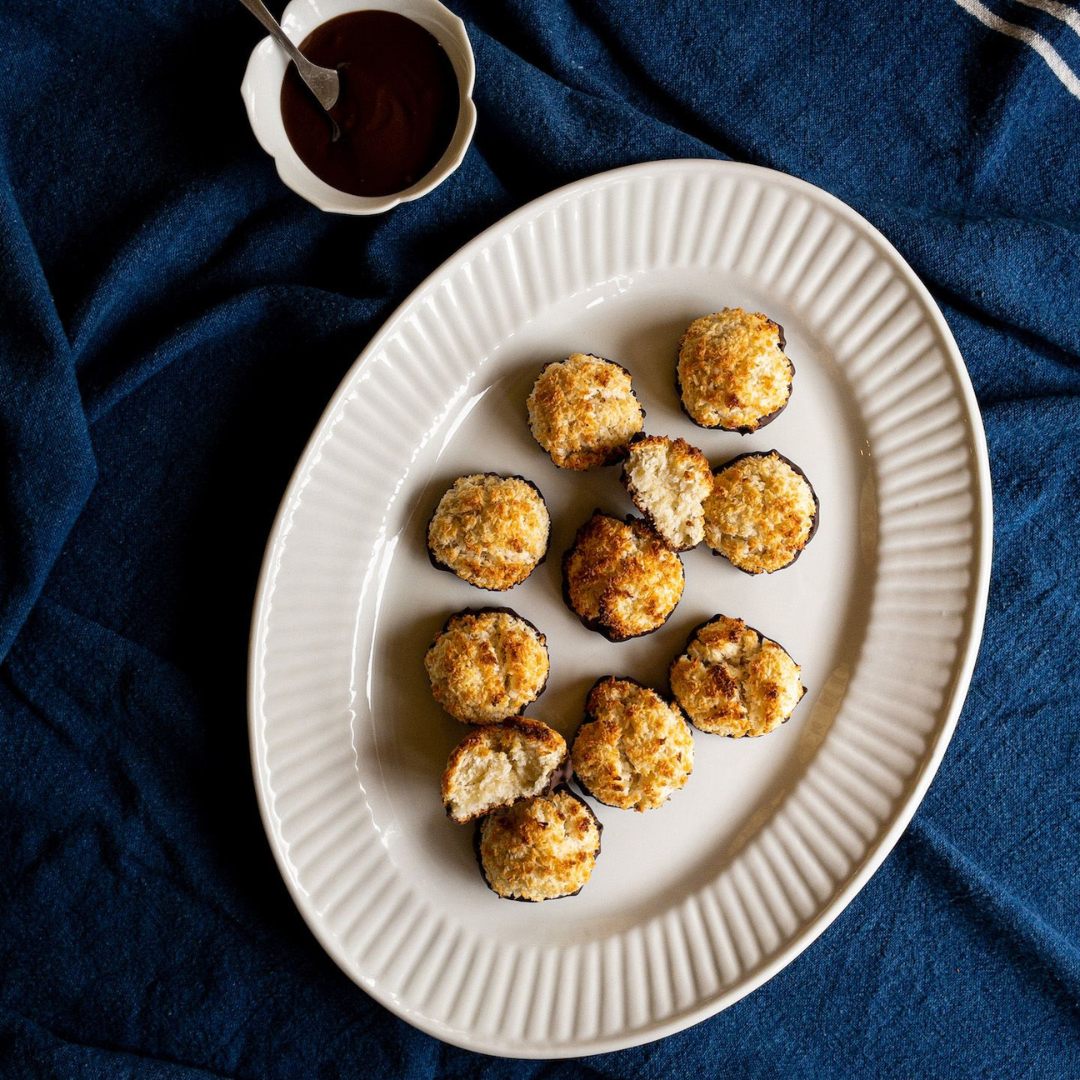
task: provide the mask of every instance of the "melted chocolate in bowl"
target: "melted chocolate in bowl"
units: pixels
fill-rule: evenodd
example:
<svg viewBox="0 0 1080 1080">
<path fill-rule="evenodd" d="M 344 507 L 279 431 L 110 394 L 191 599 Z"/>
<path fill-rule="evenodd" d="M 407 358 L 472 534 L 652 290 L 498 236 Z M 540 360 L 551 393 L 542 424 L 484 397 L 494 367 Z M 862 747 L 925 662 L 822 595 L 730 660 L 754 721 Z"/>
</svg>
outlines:
<svg viewBox="0 0 1080 1080">
<path fill-rule="evenodd" d="M 317 27 L 300 45 L 301 52 L 316 64 L 339 71 L 342 92 L 328 117 L 290 63 L 281 89 L 281 112 L 288 139 L 305 165 L 321 179 L 340 191 L 361 196 L 381 196 L 402 191 L 423 178 L 437 163 L 453 137 L 460 106 L 457 79 L 448 55 L 433 35 L 411 20 L 392 12 L 371 10 L 342 14 Z"/>
</svg>

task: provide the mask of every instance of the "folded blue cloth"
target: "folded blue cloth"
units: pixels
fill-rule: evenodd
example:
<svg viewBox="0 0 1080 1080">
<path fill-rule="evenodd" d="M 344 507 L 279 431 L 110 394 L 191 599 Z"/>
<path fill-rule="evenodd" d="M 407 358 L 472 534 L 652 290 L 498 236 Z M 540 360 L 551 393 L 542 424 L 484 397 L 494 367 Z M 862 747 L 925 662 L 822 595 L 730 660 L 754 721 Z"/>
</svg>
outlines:
<svg viewBox="0 0 1080 1080">
<path fill-rule="evenodd" d="M 477 54 L 479 131 L 462 168 L 431 196 L 373 220 L 325 216 L 283 188 L 247 126 L 237 87 L 260 29 L 234 1 L 7 0 L 0 50 L 0 799 L 0 1074 L 15 1077 L 665 1077 L 994 1076 L 1055 1078 L 1080 1075 L 1080 707 L 1080 597 L 1080 16 L 1054 0 L 932 0 L 919 4 L 641 4 L 628 0 L 449 0 L 466 22 Z M 665 1041 L 580 1063 L 501 1062 L 450 1048 L 408 1027 L 355 988 L 322 952 L 291 905 L 262 835 L 249 776 L 244 696 L 248 619 L 264 542 L 289 473 L 327 397 L 364 343 L 421 278 L 477 232 L 527 200 L 569 180 L 631 162 L 676 156 L 725 156 L 785 170 L 830 190 L 877 224 L 932 289 L 964 353 L 984 414 L 994 479 L 995 561 L 984 643 L 966 707 L 937 779 L 908 831 L 878 874 L 820 940 L 772 981 L 726 1012 Z"/>
</svg>

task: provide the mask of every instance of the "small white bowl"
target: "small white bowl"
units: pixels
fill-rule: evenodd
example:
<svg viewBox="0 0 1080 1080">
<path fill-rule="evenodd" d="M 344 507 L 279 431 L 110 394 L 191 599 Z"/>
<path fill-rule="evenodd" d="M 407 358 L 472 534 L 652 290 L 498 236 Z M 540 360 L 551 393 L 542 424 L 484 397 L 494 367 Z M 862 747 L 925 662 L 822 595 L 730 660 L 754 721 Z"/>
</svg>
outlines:
<svg viewBox="0 0 1080 1080">
<path fill-rule="evenodd" d="M 241 88 L 249 119 L 258 142 L 275 160 L 278 175 L 289 188 L 324 211 L 357 215 L 378 214 L 430 192 L 458 168 L 472 139 L 476 123 L 476 110 L 471 96 L 475 78 L 475 64 L 472 49 L 463 22 L 437 0 L 291 0 L 280 21 L 287 36 L 298 46 L 317 26 L 339 15 L 359 10 L 389 10 L 409 18 L 431 33 L 442 44 L 457 76 L 460 104 L 457 124 L 449 146 L 432 170 L 410 188 L 386 196 L 368 197 L 344 193 L 317 177 L 300 159 L 286 135 L 280 108 L 281 85 L 289 62 L 281 48 L 269 37 L 263 39 L 252 52 Z"/>
</svg>

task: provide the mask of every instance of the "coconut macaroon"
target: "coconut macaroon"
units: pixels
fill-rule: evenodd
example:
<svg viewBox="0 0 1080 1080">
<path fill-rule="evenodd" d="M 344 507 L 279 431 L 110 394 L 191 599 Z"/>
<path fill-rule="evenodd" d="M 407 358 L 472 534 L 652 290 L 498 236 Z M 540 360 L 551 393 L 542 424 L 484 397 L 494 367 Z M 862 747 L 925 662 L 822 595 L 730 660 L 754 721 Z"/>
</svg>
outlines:
<svg viewBox="0 0 1080 1080">
<path fill-rule="evenodd" d="M 587 804 L 564 787 L 549 794 L 521 800 L 482 819 L 477 828 L 476 844 L 481 870 L 488 885 L 499 897 L 537 902 L 572 895 L 580 891 L 591 877 L 600 848 L 601 825 Z"/>
<path fill-rule="evenodd" d="M 528 398 L 528 417 L 532 435 L 559 468 L 584 470 L 621 460 L 632 437 L 642 429 L 644 413 L 634 393 L 631 374 L 619 365 L 595 355 L 574 353 L 567 360 L 547 364 L 537 379 Z"/>
<path fill-rule="evenodd" d="M 538 795 L 548 790 L 567 758 L 567 744 L 560 734 L 540 721 L 519 717 L 475 730 L 452 751 L 442 777 L 441 793 L 449 817 L 462 823 L 511 805 L 520 799 Z"/>
<path fill-rule="evenodd" d="M 684 570 L 678 555 L 671 551 L 657 532 L 641 519 L 628 518 L 625 522 L 598 511 L 577 532 L 575 543 L 563 556 L 564 599 L 587 627 L 603 634 L 611 641 L 620 641 L 651 632 L 664 624 L 681 597 L 684 585 Z"/>
<path fill-rule="evenodd" d="M 704 503 L 705 541 L 714 552 L 724 556 L 739 569 L 750 574 L 771 573 L 793 563 L 816 532 L 818 521 L 818 499 L 804 472 L 775 450 L 738 456 L 715 471 L 712 492 Z"/>
<path fill-rule="evenodd" d="M 571 757 L 573 769 L 583 787 L 602 803 L 622 809 L 649 810 L 663 805 L 673 792 L 683 787 L 692 773 L 694 745 L 690 728 L 679 708 L 665 701 L 657 692 L 629 679 L 608 677 L 598 681 L 589 694 L 586 707 L 586 719 L 575 737 Z"/>
<path fill-rule="evenodd" d="M 694 725 L 704 732 L 735 737 L 765 735 L 788 719 L 805 692 L 801 679 L 801 669 L 781 646 L 747 625 L 740 619 L 718 615 L 692 632 L 683 653 L 673 661 L 669 672 L 672 692 Z"/>
<path fill-rule="evenodd" d="M 449 570 L 470 584 L 492 591 L 505 591 L 526 579 L 545 556 L 550 532 L 550 517 L 542 495 L 532 483 L 519 476 L 504 477 L 489 472 L 460 477 L 441 498 L 429 523 L 427 537 L 429 552 L 435 566 Z"/>
<path fill-rule="evenodd" d="M 695 319 L 680 339 L 677 366 L 677 384 L 684 409 L 694 422 L 707 428 L 719 428 L 744 434 L 752 432 L 774 419 L 789 401 L 795 368 L 784 352 L 785 341 L 782 327 L 762 314 L 727 308 L 720 312 Z"/>
<path fill-rule="evenodd" d="M 664 436 L 647 436 L 632 444 L 622 472 L 622 481 L 635 505 L 674 551 L 686 551 L 700 543 L 704 536 L 704 501 L 712 491 L 713 479 L 709 463 L 701 451 L 680 438 L 673 440 Z"/>
<path fill-rule="evenodd" d="M 425 666 L 435 699 L 452 716 L 461 721 L 476 724 L 495 723 L 518 715 L 541 694 L 546 685 L 549 672 L 549 657 L 545 636 L 530 623 L 508 609 L 464 610 L 451 616 L 444 627 L 435 637 L 425 656 Z"/>
</svg>

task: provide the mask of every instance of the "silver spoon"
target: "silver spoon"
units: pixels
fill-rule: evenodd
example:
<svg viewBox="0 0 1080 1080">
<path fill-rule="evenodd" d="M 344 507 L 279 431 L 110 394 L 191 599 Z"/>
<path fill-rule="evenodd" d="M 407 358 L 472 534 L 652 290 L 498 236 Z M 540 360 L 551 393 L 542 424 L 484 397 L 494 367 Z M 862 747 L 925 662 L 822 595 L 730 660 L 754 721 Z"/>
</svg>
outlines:
<svg viewBox="0 0 1080 1080">
<path fill-rule="evenodd" d="M 303 56 L 260 0 L 239 0 L 243 5 L 255 16 L 269 33 L 284 49 L 295 64 L 302 79 L 315 96 L 324 110 L 329 111 L 337 102 L 340 91 L 339 75 L 336 71 L 316 65 Z"/>
</svg>

